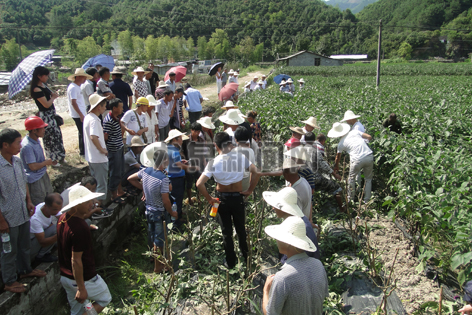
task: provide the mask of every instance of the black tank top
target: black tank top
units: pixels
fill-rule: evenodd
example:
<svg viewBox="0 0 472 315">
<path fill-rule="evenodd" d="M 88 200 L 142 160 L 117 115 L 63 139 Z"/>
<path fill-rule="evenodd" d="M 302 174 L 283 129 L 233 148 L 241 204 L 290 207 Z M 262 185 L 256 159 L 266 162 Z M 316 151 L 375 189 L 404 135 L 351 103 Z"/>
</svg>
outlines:
<svg viewBox="0 0 472 315">
<path fill-rule="evenodd" d="M 44 112 L 50 110 L 55 110 L 54 103 L 51 107 L 47 108 L 42 105 L 38 100 L 38 99 L 42 97 L 46 97 L 46 100 L 49 101 L 51 97 L 52 93 L 48 88 L 44 88 L 40 86 L 36 86 L 40 89 L 41 89 L 41 92 L 32 92 L 32 96 L 39 110 L 40 111 Z"/>
</svg>

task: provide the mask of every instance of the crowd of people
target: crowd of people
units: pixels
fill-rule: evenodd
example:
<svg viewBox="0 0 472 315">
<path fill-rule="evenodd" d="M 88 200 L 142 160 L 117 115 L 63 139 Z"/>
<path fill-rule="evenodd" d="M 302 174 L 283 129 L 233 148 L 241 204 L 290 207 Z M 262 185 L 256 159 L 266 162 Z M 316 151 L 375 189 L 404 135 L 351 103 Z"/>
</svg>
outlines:
<svg viewBox="0 0 472 315">
<path fill-rule="evenodd" d="M 373 154 L 368 144 L 372 139 L 353 112 L 347 110 L 342 121 L 334 123 L 327 135 L 315 132 L 320 129 L 315 116 L 301 121 L 302 126 L 286 126 L 292 133 L 283 146 L 283 164 L 270 172 L 261 172 L 263 135 L 257 112 L 249 111 L 244 115 L 233 101 L 226 102 L 219 117 L 213 117 L 215 108 L 202 107 L 203 99 L 201 93 L 189 84 L 177 85 L 173 72 L 165 83 L 153 71 L 153 64 L 145 70 L 139 67 L 134 70 L 133 90 L 122 78 L 126 71 L 120 68 L 78 69 L 68 79 L 72 81 L 67 90 L 69 110 L 78 130 L 79 152 L 88 163 L 91 176 L 60 194 L 54 192 L 47 171 L 47 166 L 67 163 L 61 133 L 53 104 L 57 96 L 45 85 L 49 72 L 44 66 L 35 69 L 30 93 L 38 106 L 39 114 L 25 119 L 25 128 L 29 134 L 23 138 L 17 130 L 5 129 L 0 132 L 0 234 L 9 236 L 12 250 L 1 254 L 2 277 L 6 290 L 17 293 L 26 291 L 17 278 L 46 276 L 46 272 L 31 268 L 31 261 L 59 261 L 62 285 L 67 294 L 72 314 L 82 314 L 84 305 L 90 300 L 98 313 L 111 302 L 111 296 L 106 284 L 96 271 L 93 254 L 90 219 L 100 219 L 114 214 L 104 208 L 108 195 L 113 203 L 126 203 L 126 196 L 144 193 L 149 245 L 155 251 L 154 272 L 166 272 L 165 248 L 167 224 L 173 217 L 175 231 L 183 231 L 186 220 L 183 210 L 183 202 L 186 196 L 189 205 L 193 206 L 192 191 L 202 195 L 210 207 L 217 206 L 227 268 L 233 269 L 239 261 L 233 242 L 233 226 L 236 232 L 242 261 L 246 262 L 249 254 L 246 231 L 246 200 L 253 192 L 262 176 L 283 176 L 287 186 L 276 192 L 263 192 L 263 198 L 283 222 L 278 225 L 265 227 L 266 234 L 276 239 L 283 269 L 268 278 L 264 287 L 263 314 L 322 314 L 323 300 L 328 296 L 328 283 L 318 247 L 319 228 L 314 221 L 313 204 L 315 191 L 321 191 L 335 197 L 340 211 L 345 211 L 338 171 L 342 152 L 347 152 L 350 156 L 348 201 L 355 200 L 362 189 L 363 203 L 371 198 Z M 328 163 L 325 148 L 327 138 L 339 138 L 334 168 Z M 238 80 L 233 70 L 218 70 L 222 86 Z M 250 91 L 267 88 L 266 76 L 256 77 L 248 84 Z M 401 124 L 393 113 L 383 125 L 395 132 L 401 132 Z M 186 120 L 183 109 L 188 113 L 190 134 L 185 134 Z M 358 175 L 364 173 L 364 185 L 360 185 Z M 58 257 L 52 254 L 53 247 L 57 247 Z M 294 86 L 290 78 L 284 85 Z M 38 141 L 43 138 L 44 149 Z M 300 90 L 305 82 L 300 79 Z"/>
</svg>

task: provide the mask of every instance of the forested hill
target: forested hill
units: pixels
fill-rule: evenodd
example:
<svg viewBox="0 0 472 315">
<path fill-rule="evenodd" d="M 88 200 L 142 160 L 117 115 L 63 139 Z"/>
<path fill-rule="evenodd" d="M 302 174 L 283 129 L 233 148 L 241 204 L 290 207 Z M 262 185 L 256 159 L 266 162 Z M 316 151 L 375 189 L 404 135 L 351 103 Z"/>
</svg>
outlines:
<svg viewBox="0 0 472 315">
<path fill-rule="evenodd" d="M 377 0 L 330 0 L 326 2 L 329 5 L 337 7 L 341 10 L 343 10 L 350 9 L 353 14 L 357 13 L 361 11 L 366 5 L 379 1 Z"/>
</svg>

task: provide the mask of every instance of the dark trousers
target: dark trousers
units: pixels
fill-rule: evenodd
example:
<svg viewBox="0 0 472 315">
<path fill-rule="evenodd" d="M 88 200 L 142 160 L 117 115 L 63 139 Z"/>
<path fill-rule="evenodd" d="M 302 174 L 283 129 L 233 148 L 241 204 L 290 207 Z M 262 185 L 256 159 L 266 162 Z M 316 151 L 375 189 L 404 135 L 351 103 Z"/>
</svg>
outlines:
<svg viewBox="0 0 472 315">
<path fill-rule="evenodd" d="M 84 144 L 83 131 L 83 122 L 79 119 L 81 118 L 73 118 L 73 119 L 75 122 L 78 132 L 79 147 L 80 155 L 84 156 L 85 154 Z"/>
<path fill-rule="evenodd" d="M 202 112 L 200 111 L 196 112 L 188 112 L 189 116 L 189 120 L 191 124 L 197 121 L 201 116 Z"/>
<path fill-rule="evenodd" d="M 181 177 L 175 177 L 170 178 L 170 179 L 172 186 L 172 190 L 171 195 L 174 199 L 177 206 L 178 218 L 175 223 L 177 227 L 181 225 L 182 223 L 182 207 L 185 189 L 185 176 Z"/>
<path fill-rule="evenodd" d="M 117 190 L 120 183 L 123 177 L 124 173 L 124 149 L 123 147 L 117 151 L 113 152 L 108 150 L 109 168 L 109 190 L 113 192 Z"/>
<path fill-rule="evenodd" d="M 121 182 L 122 188 L 130 188 L 134 187 L 133 185 L 129 183 L 128 178 L 129 176 L 133 175 L 133 174 L 138 172 L 140 169 L 133 167 L 131 167 L 131 169 L 123 175 L 122 181 Z"/>
<path fill-rule="evenodd" d="M 243 196 L 239 193 L 217 193 L 218 196 L 221 202 L 218 209 L 219 221 L 222 231 L 223 237 L 223 242 L 227 263 L 229 268 L 232 268 L 236 265 L 237 259 L 234 249 L 234 243 L 232 238 L 233 230 L 233 223 L 239 239 L 239 248 L 243 255 L 245 261 L 247 261 L 248 249 L 245 226 L 245 213 Z"/>
<path fill-rule="evenodd" d="M 4 284 L 9 285 L 17 281 L 17 273 L 23 275 L 32 272 L 30 261 L 30 220 L 18 226 L 9 228 L 10 241 L 12 249 L 10 253 L 6 254 L 1 249 L 1 257 L 2 279 Z"/>
</svg>

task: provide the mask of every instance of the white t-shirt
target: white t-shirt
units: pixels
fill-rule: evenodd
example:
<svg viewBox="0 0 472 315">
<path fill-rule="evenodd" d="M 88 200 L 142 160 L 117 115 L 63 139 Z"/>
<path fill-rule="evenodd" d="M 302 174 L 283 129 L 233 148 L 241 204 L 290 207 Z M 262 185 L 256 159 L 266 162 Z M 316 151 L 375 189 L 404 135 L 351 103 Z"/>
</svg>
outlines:
<svg viewBox="0 0 472 315">
<path fill-rule="evenodd" d="M 232 150 L 232 151 L 241 153 L 242 154 L 252 163 L 250 164 L 255 164 L 255 156 L 254 152 L 252 148 L 242 147 L 237 147 Z M 250 172 L 247 170 L 244 171 L 242 190 L 245 191 L 249 188 L 250 184 Z"/>
<path fill-rule="evenodd" d="M 350 156 L 350 161 L 358 161 L 371 154 L 372 154 L 372 150 L 367 145 L 362 137 L 363 132 L 356 130 L 351 130 L 348 134 L 341 138 L 337 148 L 337 153 L 342 153 L 340 152 L 346 151 Z"/>
<path fill-rule="evenodd" d="M 266 89 L 267 84 L 267 80 L 263 80 L 262 82 L 263 82 L 262 88 L 265 89 Z"/>
<path fill-rule="evenodd" d="M 236 152 L 233 150 L 226 154 L 219 155 L 213 160 L 208 163 L 203 173 L 202 174 L 209 178 L 214 177 L 215 181 L 220 184 L 224 185 L 228 185 L 240 182 L 244 178 L 244 173 L 250 166 L 252 164 L 242 153 Z"/>
<path fill-rule="evenodd" d="M 175 81 L 173 82 L 172 83 L 170 79 L 169 79 L 166 81 L 164 82 L 168 85 L 168 89 L 173 91 L 174 93 L 176 88 L 176 83 Z"/>
<path fill-rule="evenodd" d="M 255 86 L 258 86 L 257 82 L 251 81 L 250 84 L 250 89 L 253 90 L 257 87 Z"/>
<path fill-rule="evenodd" d="M 45 229 L 47 229 L 52 223 L 52 215 L 48 218 L 44 215 L 41 209 L 45 204 L 45 202 L 41 203 L 36 206 L 34 215 L 31 217 L 30 222 L 30 238 L 34 238 L 36 236 L 33 234 L 43 233 Z"/>
<path fill-rule="evenodd" d="M 141 127 L 144 128 L 148 127 L 144 113 L 140 115 L 136 112 L 133 110 L 128 110 L 121 119 L 121 120 L 125 125 L 127 128 L 132 130 L 136 132 L 140 130 L 139 124 L 136 115 L 139 117 L 139 122 L 141 123 Z M 126 142 L 127 146 L 131 144 L 131 140 L 133 137 L 133 135 L 127 134 Z"/>
<path fill-rule="evenodd" d="M 148 141 L 148 144 L 155 142 L 155 127 L 158 123 L 158 120 L 155 114 L 156 113 L 152 111 L 150 116 L 146 111 L 144 114 L 144 115 L 146 119 L 146 124 L 148 127 L 148 131 L 145 133 Z"/>
<path fill-rule="evenodd" d="M 69 111 L 72 118 L 80 118 L 80 115 L 77 113 L 72 105 L 72 100 L 75 99 L 79 108 L 81 113 L 85 116 L 86 114 L 86 107 L 83 95 L 81 89 L 78 85 L 73 82 L 68 86 L 67 92 Z"/>
<path fill-rule="evenodd" d="M 100 152 L 92 141 L 90 137 L 91 135 L 97 136 L 100 144 L 103 149 L 106 149 L 102 124 L 99 118 L 93 113 L 88 113 L 85 117 L 83 124 L 84 134 L 85 158 L 87 162 L 92 163 L 108 163 L 108 159 L 106 155 Z"/>
<path fill-rule="evenodd" d="M 361 122 L 359 121 L 357 121 L 351 128 L 351 130 L 357 130 L 363 132 L 361 133 L 365 133 L 365 128 Z"/>
</svg>

